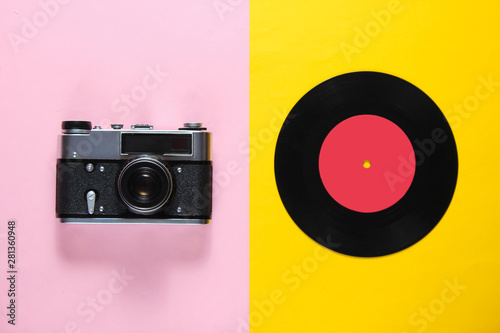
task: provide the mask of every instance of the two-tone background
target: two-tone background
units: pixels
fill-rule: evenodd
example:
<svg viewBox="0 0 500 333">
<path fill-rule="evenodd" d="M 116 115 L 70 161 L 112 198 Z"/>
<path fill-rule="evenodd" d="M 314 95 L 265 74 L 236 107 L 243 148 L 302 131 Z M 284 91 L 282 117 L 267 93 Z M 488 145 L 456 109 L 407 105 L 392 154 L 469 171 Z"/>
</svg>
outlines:
<svg viewBox="0 0 500 333">
<path fill-rule="evenodd" d="M 470 332 L 493 333 L 499 332 L 500 214 L 498 210 L 499 166 L 500 45 L 499 6 L 493 1 L 470 2 L 389 0 L 371 1 L 245 1 L 241 0 L 153 1 L 136 2 L 61 0 L 3 1 L 0 5 L 0 310 L 0 332 L 263 332 Z M 382 71 L 410 81 L 429 95 L 445 113 L 455 135 L 459 157 L 459 176 L 455 196 L 445 217 L 425 239 L 401 252 L 382 258 L 353 258 L 326 250 L 305 236 L 289 218 L 277 195 L 273 166 L 274 150 L 280 127 L 291 108 L 310 88 L 335 75 L 358 70 Z M 213 132 L 214 190 L 213 221 L 209 226 L 150 226 L 60 225 L 54 215 L 56 144 L 61 121 L 71 119 L 91 120 L 94 125 L 153 123 L 157 129 L 174 129 L 187 121 L 201 121 Z M 17 317 L 15 326 L 7 324 L 7 221 L 16 219 L 18 243 Z M 157 84 L 144 86 L 145 77 Z"/>
</svg>

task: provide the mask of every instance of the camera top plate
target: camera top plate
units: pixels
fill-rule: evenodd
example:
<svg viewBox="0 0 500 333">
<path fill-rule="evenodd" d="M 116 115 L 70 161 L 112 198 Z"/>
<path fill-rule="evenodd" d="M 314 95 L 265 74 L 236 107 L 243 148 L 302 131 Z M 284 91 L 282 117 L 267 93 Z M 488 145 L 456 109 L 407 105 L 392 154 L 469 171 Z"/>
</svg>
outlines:
<svg viewBox="0 0 500 333">
<path fill-rule="evenodd" d="M 123 124 L 113 124 L 110 129 L 103 129 L 99 126 L 92 127 L 91 123 L 87 121 L 64 121 L 62 125 L 63 133 L 59 136 L 58 155 L 60 159 L 77 159 L 125 160 L 144 155 L 155 156 L 164 160 L 201 161 L 210 161 L 211 157 L 210 149 L 211 133 L 204 128 L 201 123 L 185 123 L 183 127 L 178 130 L 154 130 L 153 125 L 145 124 L 133 124 L 130 129 L 123 129 Z"/>
</svg>

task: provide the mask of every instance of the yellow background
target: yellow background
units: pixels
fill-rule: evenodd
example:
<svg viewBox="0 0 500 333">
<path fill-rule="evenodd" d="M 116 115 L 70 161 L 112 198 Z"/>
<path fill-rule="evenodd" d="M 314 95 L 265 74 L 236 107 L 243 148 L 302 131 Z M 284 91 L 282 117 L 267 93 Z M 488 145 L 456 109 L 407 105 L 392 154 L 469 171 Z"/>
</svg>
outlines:
<svg viewBox="0 0 500 333">
<path fill-rule="evenodd" d="M 500 186 L 500 85 L 487 88 L 481 80 L 490 80 L 500 83 L 500 3 L 493 1 L 400 1 L 397 12 L 391 14 L 390 22 L 377 31 L 373 13 L 395 7 L 391 1 L 271 1 L 251 0 L 250 97 L 250 187 L 251 212 L 250 235 L 250 326 L 251 332 L 467 332 L 500 333 L 500 199 L 498 193 Z M 355 258 L 324 250 L 299 230 L 287 214 L 280 200 L 275 183 L 273 159 L 276 140 L 286 115 L 302 96 L 320 82 L 339 74 L 360 70 L 382 71 L 403 78 L 426 92 L 446 114 L 454 132 L 459 154 L 459 177 L 454 198 L 445 216 L 431 233 L 415 245 L 399 253 L 379 258 Z M 455 282 L 467 288 L 451 295 L 447 284 Z M 367 41 L 356 40 L 357 34 L 368 27 L 372 29 Z M 347 57 L 341 48 L 356 47 L 358 52 Z M 427 318 L 420 313 L 430 306 L 433 310 Z M 454 108 L 455 103 L 467 111 L 460 114 Z M 297 266 L 310 273 L 296 273 Z"/>
</svg>

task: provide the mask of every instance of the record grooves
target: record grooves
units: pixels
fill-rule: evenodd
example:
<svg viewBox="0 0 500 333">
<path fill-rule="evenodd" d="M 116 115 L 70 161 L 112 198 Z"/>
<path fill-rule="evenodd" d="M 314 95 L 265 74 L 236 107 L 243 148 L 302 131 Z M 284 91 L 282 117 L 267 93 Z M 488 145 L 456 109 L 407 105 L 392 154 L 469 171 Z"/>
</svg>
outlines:
<svg viewBox="0 0 500 333">
<path fill-rule="evenodd" d="M 445 213 L 452 199 L 458 175 L 458 157 L 453 133 L 440 109 L 424 92 L 406 81 L 391 75 L 374 72 L 354 72 L 334 77 L 316 86 L 302 97 L 292 109 L 283 125 L 278 138 L 275 155 L 275 177 L 281 199 L 289 215 L 299 228 L 312 239 L 323 245 L 328 241 L 329 249 L 348 255 L 366 257 L 387 255 L 409 247 L 423 238 L 435 227 Z M 362 154 L 370 154 L 369 144 L 375 152 L 371 166 Z M 395 194 L 391 194 L 408 179 L 407 188 Z M 376 205 L 368 200 L 383 200 L 385 195 L 387 199 L 384 204 Z M 413 150 L 407 159 L 405 151 L 406 146 Z M 382 142 L 385 147 L 377 147 L 372 141 Z M 374 124 L 373 128 L 366 127 L 370 122 Z M 405 178 L 406 171 L 413 176 Z M 395 146 L 401 140 L 400 149 Z M 393 130 L 392 136 L 386 133 Z"/>
</svg>

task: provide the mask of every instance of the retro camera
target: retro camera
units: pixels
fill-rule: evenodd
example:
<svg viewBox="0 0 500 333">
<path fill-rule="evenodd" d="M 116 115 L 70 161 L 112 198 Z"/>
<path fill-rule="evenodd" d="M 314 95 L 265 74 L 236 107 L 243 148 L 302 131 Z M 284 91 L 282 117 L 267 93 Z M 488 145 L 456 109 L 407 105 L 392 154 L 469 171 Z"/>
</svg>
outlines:
<svg viewBox="0 0 500 333">
<path fill-rule="evenodd" d="M 92 127 L 89 121 L 63 121 L 62 126 L 63 132 L 59 139 L 59 157 L 57 161 L 56 213 L 63 223 L 152 223 L 175 224 L 206 224 L 210 222 L 212 205 L 212 165 L 210 157 L 210 144 L 211 134 L 199 123 L 185 123 L 183 127 L 173 131 L 154 130 L 152 125 L 132 125 L 130 130 L 125 130 L 121 124 L 113 124 L 111 129 L 103 129 L 99 126 Z"/>
</svg>

